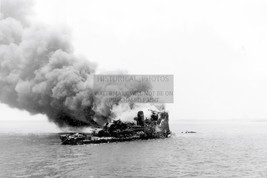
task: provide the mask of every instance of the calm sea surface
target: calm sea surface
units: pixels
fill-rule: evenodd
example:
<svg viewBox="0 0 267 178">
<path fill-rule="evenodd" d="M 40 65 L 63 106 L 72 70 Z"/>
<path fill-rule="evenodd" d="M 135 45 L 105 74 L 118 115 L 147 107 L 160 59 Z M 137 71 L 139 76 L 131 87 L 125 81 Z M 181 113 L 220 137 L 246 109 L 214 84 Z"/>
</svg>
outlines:
<svg viewBox="0 0 267 178">
<path fill-rule="evenodd" d="M 100 177 L 104 176 L 113 177 L 213 177 L 267 177 L 267 123 L 263 122 L 179 122 L 171 125 L 171 129 L 176 135 L 171 138 L 167 139 L 104 144 L 94 145 L 85 145 L 71 146 L 61 145 L 58 137 L 56 133 L 9 133 L 0 129 L 0 177 L 77 177 Z M 186 130 L 192 130 L 198 132 L 195 134 L 181 134 Z"/>
</svg>

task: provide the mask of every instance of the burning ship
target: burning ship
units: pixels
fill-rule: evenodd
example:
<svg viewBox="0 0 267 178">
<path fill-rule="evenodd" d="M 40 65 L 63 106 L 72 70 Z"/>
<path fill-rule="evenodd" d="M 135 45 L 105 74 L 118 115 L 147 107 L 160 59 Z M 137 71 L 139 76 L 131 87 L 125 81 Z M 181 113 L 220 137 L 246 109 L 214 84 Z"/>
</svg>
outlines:
<svg viewBox="0 0 267 178">
<path fill-rule="evenodd" d="M 47 116 L 48 120 L 61 128 L 68 128 L 97 127 L 100 125 L 102 129 L 97 129 L 91 133 L 79 133 L 59 134 L 63 144 L 77 144 L 111 142 L 134 140 L 139 139 L 162 138 L 168 137 L 170 133 L 168 121 L 168 113 L 161 110 L 163 112 L 152 111 L 151 117 L 144 119 L 144 107 L 140 108 L 136 107 L 137 103 L 158 103 L 151 96 L 150 92 L 153 87 L 151 77 L 146 78 L 140 75 L 138 77 L 126 76 L 122 76 L 120 71 L 114 73 L 118 75 L 98 75 L 97 68 L 97 64 L 75 54 L 72 42 L 69 37 L 68 30 L 48 27 L 30 22 L 27 15 L 29 14 L 31 5 L 23 1 L 19 1 L 15 3 L 12 1 L 5 1 L 6 10 L 0 14 L 0 102 L 6 104 L 11 107 L 26 111 L 33 115 L 40 114 Z M 108 119 L 114 118 L 113 113 L 118 118 L 125 120 L 126 117 L 116 114 L 121 113 L 116 110 L 125 105 L 128 107 L 127 111 L 138 113 L 136 118 L 131 122 L 123 122 L 118 120 L 112 122 Z"/>
<path fill-rule="evenodd" d="M 62 144 L 67 145 L 93 144 L 103 143 L 120 142 L 130 141 L 137 140 L 142 140 L 153 139 L 166 138 L 170 137 L 171 133 L 169 126 L 169 116 L 167 112 L 163 111 L 159 112 L 159 111 L 150 110 L 151 114 L 150 118 L 144 119 L 144 112 L 138 110 L 137 117 L 133 118 L 133 122 L 123 122 L 120 120 L 114 120 L 113 122 L 107 123 L 100 129 L 96 129 L 91 133 L 69 133 L 61 134 L 60 137 Z"/>
</svg>

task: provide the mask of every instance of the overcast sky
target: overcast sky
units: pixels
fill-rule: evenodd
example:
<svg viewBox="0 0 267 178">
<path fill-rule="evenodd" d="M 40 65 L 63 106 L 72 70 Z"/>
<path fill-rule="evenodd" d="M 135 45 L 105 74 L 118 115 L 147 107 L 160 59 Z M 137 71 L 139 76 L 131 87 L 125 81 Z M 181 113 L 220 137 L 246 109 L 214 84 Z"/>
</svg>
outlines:
<svg viewBox="0 0 267 178">
<path fill-rule="evenodd" d="M 131 1 L 120 0 L 122 1 L 54 0 L 36 0 L 32 17 L 32 21 L 69 29 L 72 34 L 74 47 L 77 54 L 85 56 L 98 64 L 98 71 L 122 70 L 134 74 L 173 74 L 175 85 L 175 102 L 168 105 L 172 120 L 190 119 L 267 119 L 267 10 L 267 1 L 261 1 L 191 1 L 158 1 L 154 0 L 148 1 L 139 0 Z M 0 109 L 3 116 L 14 119 L 38 119 L 43 122 L 46 117 L 38 116 L 31 116 L 27 113 L 12 109 L 0 103 Z"/>
</svg>

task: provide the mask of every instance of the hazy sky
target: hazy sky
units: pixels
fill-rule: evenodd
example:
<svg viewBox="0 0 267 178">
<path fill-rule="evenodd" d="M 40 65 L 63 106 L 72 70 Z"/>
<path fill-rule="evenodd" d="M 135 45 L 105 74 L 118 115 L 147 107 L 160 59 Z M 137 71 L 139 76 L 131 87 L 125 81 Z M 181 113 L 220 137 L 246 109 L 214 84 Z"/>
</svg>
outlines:
<svg viewBox="0 0 267 178">
<path fill-rule="evenodd" d="M 123 0 L 119 1 L 59 0 L 36 0 L 32 17 L 33 21 L 69 29 L 72 33 L 74 47 L 77 54 L 85 56 L 92 61 L 97 62 L 99 71 L 118 70 L 125 70 L 132 74 L 173 74 L 175 85 L 175 103 L 168 105 L 172 120 L 187 119 L 267 119 L 267 10 L 267 1 L 261 1 L 191 1 L 158 1 L 154 0 L 148 1 L 127 1 Z M 44 120 L 43 116 L 31 116 L 26 113 L 11 109 L 0 103 L 1 119 L 9 118 L 15 119 L 35 119 Z"/>
</svg>

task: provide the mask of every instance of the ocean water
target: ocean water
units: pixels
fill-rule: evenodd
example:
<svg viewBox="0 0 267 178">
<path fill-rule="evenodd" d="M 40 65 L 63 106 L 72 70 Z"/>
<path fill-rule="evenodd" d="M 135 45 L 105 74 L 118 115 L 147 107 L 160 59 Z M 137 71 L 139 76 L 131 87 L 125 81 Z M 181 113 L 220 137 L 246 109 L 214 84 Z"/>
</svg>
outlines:
<svg viewBox="0 0 267 178">
<path fill-rule="evenodd" d="M 263 122 L 190 122 L 178 122 L 170 126 L 175 135 L 167 139 L 104 144 L 92 145 L 79 145 L 75 146 L 61 145 L 57 133 L 22 133 L 14 132 L 10 133 L 6 131 L 0 130 L 0 177 L 6 178 L 11 177 L 102 177 L 197 177 L 246 177 L 250 178 L 257 177 L 267 177 L 267 123 Z M 187 130 L 192 130 L 198 132 L 194 134 L 182 134 Z"/>
</svg>

